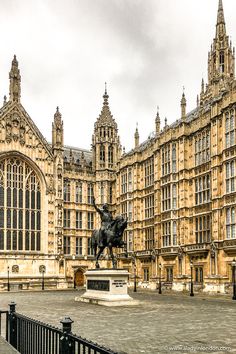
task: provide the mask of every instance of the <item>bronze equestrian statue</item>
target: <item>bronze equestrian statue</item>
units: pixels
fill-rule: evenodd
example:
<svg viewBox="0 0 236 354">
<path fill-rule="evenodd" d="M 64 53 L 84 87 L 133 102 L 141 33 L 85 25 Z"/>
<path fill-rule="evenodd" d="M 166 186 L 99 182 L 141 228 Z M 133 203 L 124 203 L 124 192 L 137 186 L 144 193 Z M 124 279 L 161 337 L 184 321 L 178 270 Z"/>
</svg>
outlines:
<svg viewBox="0 0 236 354">
<path fill-rule="evenodd" d="M 94 250 L 94 254 L 96 258 L 96 268 L 100 268 L 98 261 L 100 256 L 105 248 L 108 247 L 112 260 L 113 268 L 117 268 L 117 262 L 111 249 L 114 247 L 120 248 L 124 246 L 126 250 L 126 244 L 122 239 L 123 233 L 127 225 L 127 221 L 121 216 L 117 216 L 114 220 L 108 208 L 108 205 L 106 204 L 103 205 L 102 209 L 98 208 L 95 203 L 95 199 L 93 197 L 93 205 L 96 210 L 99 214 L 101 219 L 101 228 L 98 230 L 94 230 L 92 234 L 91 241 L 91 245 Z M 97 248 L 99 249 L 97 253 Z"/>
</svg>

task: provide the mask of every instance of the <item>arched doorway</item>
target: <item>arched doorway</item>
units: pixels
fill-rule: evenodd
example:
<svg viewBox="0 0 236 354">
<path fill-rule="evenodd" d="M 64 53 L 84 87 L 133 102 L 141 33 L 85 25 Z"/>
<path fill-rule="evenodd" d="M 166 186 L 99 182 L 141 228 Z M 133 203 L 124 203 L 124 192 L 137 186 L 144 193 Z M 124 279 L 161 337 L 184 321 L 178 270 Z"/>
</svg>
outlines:
<svg viewBox="0 0 236 354">
<path fill-rule="evenodd" d="M 84 270 L 80 268 L 76 270 L 75 269 L 74 278 L 74 285 L 75 287 L 79 287 L 84 286 L 85 279 L 84 274 Z"/>
</svg>

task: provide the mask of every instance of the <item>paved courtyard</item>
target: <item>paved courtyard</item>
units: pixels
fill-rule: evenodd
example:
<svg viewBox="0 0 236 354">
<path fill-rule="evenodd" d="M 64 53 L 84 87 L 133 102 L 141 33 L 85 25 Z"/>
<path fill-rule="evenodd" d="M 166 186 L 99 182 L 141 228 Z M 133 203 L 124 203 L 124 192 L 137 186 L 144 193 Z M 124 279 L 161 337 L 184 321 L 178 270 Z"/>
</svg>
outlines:
<svg viewBox="0 0 236 354">
<path fill-rule="evenodd" d="M 111 308 L 77 302 L 73 299 L 84 291 L 60 291 L 0 293 L 0 309 L 6 309 L 9 302 L 13 301 L 17 302 L 17 311 L 31 317 L 60 327 L 59 321 L 65 316 L 69 316 L 74 320 L 73 332 L 119 352 L 131 354 L 145 353 L 149 354 L 156 353 L 231 353 L 236 352 L 236 338 L 235 334 L 236 320 L 236 301 L 232 301 L 230 297 L 196 296 L 191 299 L 188 295 L 178 294 L 164 294 L 160 295 L 156 292 L 146 291 L 130 294 L 136 299 L 140 300 L 140 305 L 133 307 Z"/>
</svg>

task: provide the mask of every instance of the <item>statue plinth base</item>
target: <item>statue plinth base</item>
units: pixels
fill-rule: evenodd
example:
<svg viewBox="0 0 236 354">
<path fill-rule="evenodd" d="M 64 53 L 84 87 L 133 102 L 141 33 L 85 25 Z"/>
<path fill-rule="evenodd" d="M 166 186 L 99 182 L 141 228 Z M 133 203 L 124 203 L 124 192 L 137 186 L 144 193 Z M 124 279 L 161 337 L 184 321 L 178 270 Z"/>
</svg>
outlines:
<svg viewBox="0 0 236 354">
<path fill-rule="evenodd" d="M 96 269 L 92 270 L 88 270 L 85 274 L 86 278 L 86 292 L 81 296 L 75 298 L 75 301 L 79 301 L 101 305 L 108 306 L 119 306 L 136 305 L 140 302 L 133 300 L 133 298 L 128 295 L 128 286 L 127 286 L 129 274 L 127 270 L 121 269 Z"/>
</svg>

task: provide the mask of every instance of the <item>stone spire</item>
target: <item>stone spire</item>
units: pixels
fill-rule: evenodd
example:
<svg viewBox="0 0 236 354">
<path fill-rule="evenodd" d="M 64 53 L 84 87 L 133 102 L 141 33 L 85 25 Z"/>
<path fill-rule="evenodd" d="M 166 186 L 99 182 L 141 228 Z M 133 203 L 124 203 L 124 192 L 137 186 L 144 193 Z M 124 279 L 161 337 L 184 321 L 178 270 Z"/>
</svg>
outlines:
<svg viewBox="0 0 236 354">
<path fill-rule="evenodd" d="M 186 100 L 184 91 L 184 87 L 183 86 L 183 90 L 181 102 L 181 118 L 183 121 L 186 117 Z"/>
<path fill-rule="evenodd" d="M 137 122 L 135 134 L 134 136 L 135 138 L 135 147 L 136 149 L 139 145 L 139 135 L 138 128 L 138 124 Z"/>
<path fill-rule="evenodd" d="M 59 108 L 57 105 L 56 111 L 54 115 L 54 120 L 52 124 L 52 143 L 53 147 L 61 148 L 63 146 L 64 142 L 64 138 L 63 125 L 62 116 L 59 110 Z"/>
<path fill-rule="evenodd" d="M 21 92 L 21 80 L 20 71 L 18 67 L 18 62 L 16 58 L 16 55 L 14 55 L 11 68 L 9 75 L 10 82 L 9 95 L 9 100 L 13 102 L 20 102 Z"/>
<path fill-rule="evenodd" d="M 155 120 L 156 132 L 156 134 L 159 134 L 160 132 L 160 121 L 159 110 L 159 106 L 157 106 L 157 112 Z"/>
<path fill-rule="evenodd" d="M 234 49 L 230 43 L 229 38 L 226 32 L 226 27 L 222 0 L 219 0 L 217 17 L 216 30 L 216 34 L 211 47 L 208 58 L 208 84 L 214 88 L 213 93 L 218 94 L 220 87 L 220 82 L 224 81 L 224 85 L 230 81 L 234 79 L 234 70 L 235 62 L 234 53 Z"/>
<path fill-rule="evenodd" d="M 109 100 L 108 102 L 109 96 L 107 92 L 107 83 L 105 83 L 105 91 L 103 97 L 103 106 L 101 112 L 97 121 L 95 124 L 95 129 L 96 127 L 96 125 L 108 125 L 113 127 L 117 129 L 117 125 L 111 113 L 109 106 Z"/>
<path fill-rule="evenodd" d="M 224 23 L 225 23 L 224 17 L 223 4 L 222 0 L 219 0 L 218 7 L 217 23 L 217 24 Z"/>
</svg>

